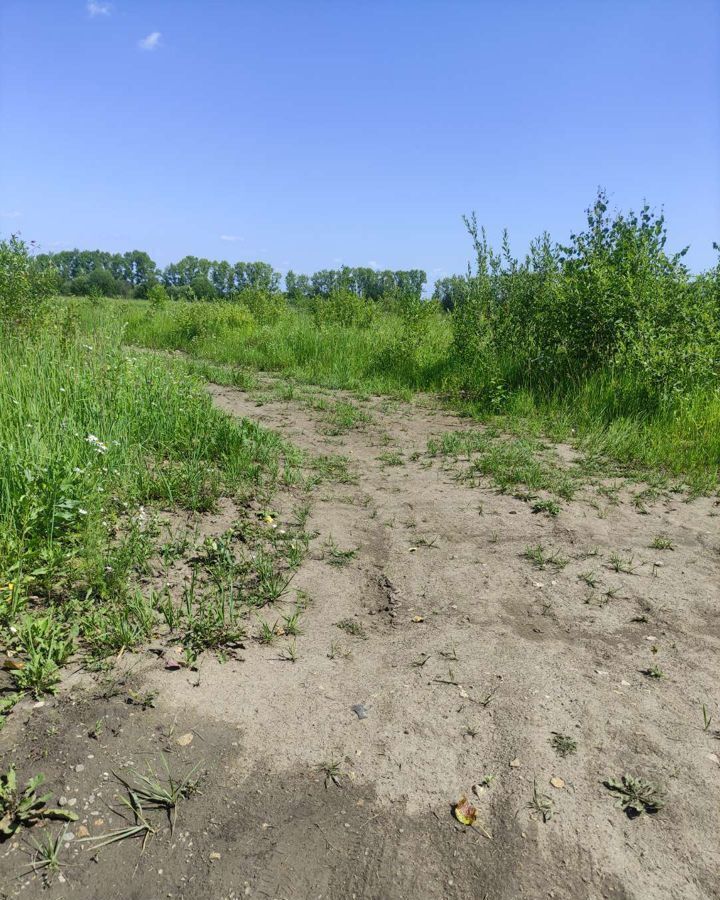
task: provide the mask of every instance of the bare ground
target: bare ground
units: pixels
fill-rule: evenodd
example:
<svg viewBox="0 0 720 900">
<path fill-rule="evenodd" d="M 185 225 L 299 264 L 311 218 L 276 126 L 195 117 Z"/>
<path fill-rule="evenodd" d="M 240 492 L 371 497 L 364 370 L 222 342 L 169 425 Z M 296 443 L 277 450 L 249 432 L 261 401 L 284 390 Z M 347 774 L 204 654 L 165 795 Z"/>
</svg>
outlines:
<svg viewBox="0 0 720 900">
<path fill-rule="evenodd" d="M 44 770 L 50 788 L 80 814 L 64 856 L 69 863 L 45 890 L 41 875 L 26 873 L 32 850 L 21 833 L 0 847 L 0 896 L 97 898 L 458 898 L 635 898 L 719 898 L 720 758 L 718 687 L 720 636 L 720 539 L 717 500 L 665 494 L 639 508 L 624 488 L 614 504 L 590 489 L 550 518 L 486 482 L 475 486 L 457 477 L 465 463 L 447 465 L 426 455 L 427 439 L 468 424 L 425 403 L 365 402 L 371 423 L 329 435 L 326 417 L 302 398 L 259 400 L 233 388 L 213 387 L 218 406 L 277 430 L 314 456 L 344 454 L 350 476 L 315 485 L 309 528 L 318 533 L 277 617 L 290 610 L 295 588 L 308 594 L 294 661 L 280 658 L 287 637 L 270 646 L 248 641 L 240 657 L 222 663 L 206 653 L 196 671 L 168 669 L 151 651 L 120 660 L 123 675 L 110 691 L 82 672 L 69 678 L 57 698 L 20 705 L 0 735 L 4 768 L 14 758 L 23 777 Z M 146 844 L 128 840 L 95 853 L 79 839 L 118 827 L 115 773 L 156 762 L 164 753 L 177 773 L 199 763 L 206 773 L 198 793 L 181 803 L 173 835 L 166 828 Z M 628 819 L 602 782 L 625 773 L 645 777 L 666 791 L 666 804 L 657 814 Z M 231 503 L 196 524 L 201 535 L 221 533 L 234 519 Z M 454 820 L 451 808 L 464 794 L 478 807 L 474 828 Z M 577 751 L 563 757 L 550 744 L 554 732 L 572 737 Z M 556 559 L 540 569 L 524 552 L 539 543 Z M 157 691 L 154 708 L 127 702 L 130 687 L 139 695 Z M 650 548 L 661 533 L 673 549 Z M 276 500 L 287 516 L 293 497 Z M 716 718 L 704 728 L 702 706 Z M 534 786 L 542 806 L 533 809 Z"/>
</svg>

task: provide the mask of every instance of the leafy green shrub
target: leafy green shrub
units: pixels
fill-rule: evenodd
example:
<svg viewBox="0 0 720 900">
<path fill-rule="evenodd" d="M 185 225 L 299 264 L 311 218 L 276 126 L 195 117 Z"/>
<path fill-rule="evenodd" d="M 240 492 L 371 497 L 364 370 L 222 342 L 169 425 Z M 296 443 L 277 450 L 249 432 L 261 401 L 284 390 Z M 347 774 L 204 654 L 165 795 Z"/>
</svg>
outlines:
<svg viewBox="0 0 720 900">
<path fill-rule="evenodd" d="M 233 295 L 233 299 L 242 304 L 251 314 L 253 319 L 264 325 L 276 323 L 285 311 L 285 302 L 282 294 L 252 287 L 248 287 Z"/>
<path fill-rule="evenodd" d="M 164 308 L 167 304 L 169 297 L 166 289 L 161 283 L 156 282 L 146 288 L 145 296 L 153 310 L 159 310 Z"/>
<path fill-rule="evenodd" d="M 376 310 L 375 304 L 346 288 L 341 287 L 331 290 L 327 296 L 319 295 L 311 299 L 311 306 L 312 314 L 316 323 L 321 327 L 325 325 L 358 326 L 363 327 L 369 326 L 375 318 Z"/>
<path fill-rule="evenodd" d="M 51 295 L 56 285 L 56 277 L 53 270 L 39 267 L 30 255 L 28 245 L 17 236 L 13 236 L 8 240 L 0 241 L 0 327 L 10 330 L 26 330 L 43 320 L 48 310 Z"/>
<path fill-rule="evenodd" d="M 467 288 L 453 312 L 454 351 L 466 387 L 477 397 L 507 396 L 517 387 L 548 392 L 572 390 L 598 372 L 619 372 L 626 385 L 632 380 L 633 403 L 657 404 L 700 383 L 716 384 L 720 375 L 720 307 L 718 270 L 694 279 L 681 261 L 685 251 L 673 255 L 667 254 L 665 220 L 644 206 L 639 215 L 634 213 L 609 215 L 606 195 L 600 192 L 587 217 L 587 229 L 571 237 L 569 246 L 553 245 L 546 234 L 533 244 L 523 263 L 512 257 L 506 235 L 499 255 L 490 247 L 474 216 L 466 220 L 476 254 L 476 272 L 467 278 Z"/>
</svg>

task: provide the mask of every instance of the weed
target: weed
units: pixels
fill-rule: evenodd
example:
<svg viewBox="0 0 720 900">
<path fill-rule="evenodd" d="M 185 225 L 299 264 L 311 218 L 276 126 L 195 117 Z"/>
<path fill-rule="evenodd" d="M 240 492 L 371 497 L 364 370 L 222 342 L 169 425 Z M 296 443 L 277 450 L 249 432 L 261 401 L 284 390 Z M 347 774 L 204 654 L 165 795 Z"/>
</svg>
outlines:
<svg viewBox="0 0 720 900">
<path fill-rule="evenodd" d="M 130 705 L 137 706 L 144 710 L 155 708 L 155 701 L 158 695 L 158 691 L 148 691 L 138 692 L 131 690 L 128 695 L 127 702 Z"/>
<path fill-rule="evenodd" d="M 534 513 L 544 513 L 551 517 L 558 517 L 560 510 L 560 506 L 556 501 L 548 499 L 540 500 L 532 502 L 531 508 Z"/>
<path fill-rule="evenodd" d="M 563 758 L 573 754 L 577 751 L 577 743 L 573 738 L 565 734 L 558 732 L 552 732 L 549 742 L 554 751 Z"/>
<path fill-rule="evenodd" d="M 349 467 L 349 461 L 346 457 L 337 455 L 333 456 L 322 456 L 311 459 L 310 466 L 315 475 L 311 478 L 311 483 L 318 484 L 324 482 L 335 482 L 345 484 L 355 484 L 358 480 L 357 476 L 351 473 Z"/>
<path fill-rule="evenodd" d="M 544 569 L 549 565 L 551 565 L 558 569 L 564 568 L 568 564 L 568 559 L 562 556 L 558 550 L 549 553 L 541 543 L 534 546 L 527 546 L 522 556 L 532 562 L 537 568 Z"/>
<path fill-rule="evenodd" d="M 612 552 L 609 559 L 609 565 L 616 573 L 634 574 L 637 567 L 633 566 L 633 557 L 625 558 L 616 552 Z"/>
<path fill-rule="evenodd" d="M 594 588 L 598 585 L 598 579 L 595 573 L 591 571 L 579 573 L 578 578 L 587 584 L 589 587 Z"/>
<path fill-rule="evenodd" d="M 69 821 L 76 821 L 78 817 L 74 812 L 65 809 L 53 808 L 46 806 L 53 794 L 38 796 L 37 789 L 44 781 L 43 775 L 37 775 L 28 780 L 24 788 L 19 789 L 14 765 L 11 765 L 7 772 L 0 774 L 0 837 L 6 838 L 12 835 L 22 826 L 28 827 L 47 819 L 57 819 Z"/>
<path fill-rule="evenodd" d="M 706 733 L 709 729 L 713 720 L 712 715 L 708 713 L 706 705 L 702 703 L 703 729 Z"/>
<path fill-rule="evenodd" d="M 280 659 L 294 663 L 298 660 L 299 656 L 295 640 L 293 638 L 281 651 L 279 657 Z"/>
<path fill-rule="evenodd" d="M 533 795 L 531 800 L 528 805 L 531 811 L 541 818 L 543 823 L 549 822 L 552 818 L 554 814 L 554 802 L 549 796 L 539 791 L 535 779 L 533 782 Z"/>
<path fill-rule="evenodd" d="M 395 467 L 404 465 L 405 461 L 403 456 L 400 452 L 394 451 L 383 452 L 377 459 L 385 466 Z"/>
<path fill-rule="evenodd" d="M 331 536 L 323 546 L 325 561 L 329 564 L 338 567 L 343 567 L 349 564 L 349 562 L 357 556 L 358 548 L 341 550 Z"/>
<path fill-rule="evenodd" d="M 325 760 L 318 765 L 319 770 L 324 776 L 324 785 L 326 789 L 332 784 L 337 786 L 341 786 L 341 782 L 345 774 L 341 769 L 341 763 L 332 756 L 329 759 Z"/>
<path fill-rule="evenodd" d="M 355 637 L 365 639 L 367 636 L 364 628 L 361 623 L 354 619 L 346 618 L 335 623 L 336 627 Z"/>
<path fill-rule="evenodd" d="M 300 611 L 298 610 L 288 616 L 283 616 L 283 623 L 284 621 L 283 629 L 286 635 L 297 636 L 302 634 L 299 623 Z"/>
<path fill-rule="evenodd" d="M 665 798 L 664 793 L 658 785 L 642 778 L 638 778 L 625 774 L 619 779 L 607 779 L 602 784 L 617 797 L 617 806 L 625 811 L 629 818 L 634 818 L 646 813 L 653 814 L 659 811 L 665 804 Z"/>
<path fill-rule="evenodd" d="M 114 776 L 127 788 L 134 807 L 143 810 L 162 810 L 166 812 L 172 833 L 176 824 L 178 804 L 181 800 L 189 797 L 198 790 L 199 778 L 195 777 L 200 764 L 194 766 L 179 779 L 171 775 L 166 757 L 162 756 L 164 776 L 159 776 L 148 766 L 147 775 L 135 770 L 130 770 L 130 779 L 126 779 L 118 775 Z"/>
<path fill-rule="evenodd" d="M 271 625 L 267 622 L 259 618 L 259 631 L 257 635 L 257 639 L 260 643 L 267 644 L 272 644 L 278 635 L 277 629 L 278 621 Z"/>
<path fill-rule="evenodd" d="M 331 660 L 340 657 L 347 658 L 352 655 L 350 650 L 344 647 L 340 642 L 332 641 L 326 656 Z"/>
<path fill-rule="evenodd" d="M 48 878 L 59 871 L 63 864 L 60 859 L 61 852 L 66 844 L 65 840 L 68 826 L 66 825 L 55 834 L 48 834 L 40 841 L 33 840 L 34 853 L 31 862 L 31 871 L 35 873 L 40 872 Z"/>
<path fill-rule="evenodd" d="M 671 540 L 667 536 L 660 534 L 655 537 L 649 546 L 651 549 L 662 550 L 675 550 Z"/>
<path fill-rule="evenodd" d="M 656 679 L 661 679 L 665 677 L 665 674 L 661 668 L 656 664 L 654 664 L 642 672 L 642 673 L 651 678 Z"/>
</svg>

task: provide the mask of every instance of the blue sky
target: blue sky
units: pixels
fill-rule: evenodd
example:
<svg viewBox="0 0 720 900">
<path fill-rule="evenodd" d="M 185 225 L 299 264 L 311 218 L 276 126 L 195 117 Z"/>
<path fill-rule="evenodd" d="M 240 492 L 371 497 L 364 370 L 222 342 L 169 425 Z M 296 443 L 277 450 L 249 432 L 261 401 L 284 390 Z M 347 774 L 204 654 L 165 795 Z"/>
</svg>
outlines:
<svg viewBox="0 0 720 900">
<path fill-rule="evenodd" d="M 712 240 L 720 240 L 720 5 L 716 2 L 503 0 L 331 0 L 237 0 L 0 0 L 0 233 L 18 232 L 49 250 L 78 246 L 111 250 L 146 249 L 161 265 L 187 254 L 234 260 L 264 259 L 282 270 L 310 271 L 341 264 L 426 269 L 431 278 L 464 270 L 471 251 L 460 216 L 474 209 L 496 242 L 506 225 L 518 253 L 544 228 L 559 240 L 583 224 L 583 211 L 602 184 L 618 207 L 639 206 L 643 199 L 665 207 L 673 246 L 691 245 L 690 264 L 697 269 L 713 263 Z"/>
</svg>

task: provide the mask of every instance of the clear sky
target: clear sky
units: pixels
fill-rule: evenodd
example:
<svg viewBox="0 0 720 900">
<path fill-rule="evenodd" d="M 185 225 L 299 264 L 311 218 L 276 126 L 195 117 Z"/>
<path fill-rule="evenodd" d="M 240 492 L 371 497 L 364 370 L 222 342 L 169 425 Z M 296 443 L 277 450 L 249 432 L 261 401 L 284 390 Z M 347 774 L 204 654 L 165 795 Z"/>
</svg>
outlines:
<svg viewBox="0 0 720 900">
<path fill-rule="evenodd" d="M 720 241 L 720 2 L 716 0 L 572 0 L 301 0 L 0 0 L 0 234 L 18 231 L 44 248 L 146 249 L 161 265 L 187 254 L 234 260 L 263 259 L 284 270 L 309 271 L 341 264 L 426 269 L 431 278 L 464 270 L 471 250 L 460 216 L 474 209 L 496 242 L 505 225 L 518 252 L 543 228 L 560 240 L 579 226 L 599 184 L 607 188 L 615 205 L 638 207 L 644 198 L 666 210 L 673 247 L 691 244 L 690 263 L 696 269 L 713 263 L 712 240 Z"/>
</svg>

